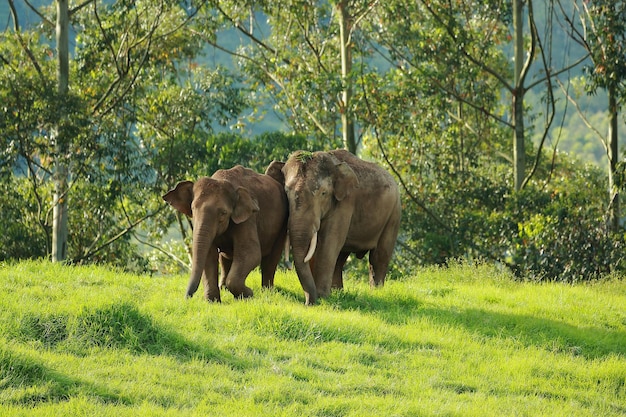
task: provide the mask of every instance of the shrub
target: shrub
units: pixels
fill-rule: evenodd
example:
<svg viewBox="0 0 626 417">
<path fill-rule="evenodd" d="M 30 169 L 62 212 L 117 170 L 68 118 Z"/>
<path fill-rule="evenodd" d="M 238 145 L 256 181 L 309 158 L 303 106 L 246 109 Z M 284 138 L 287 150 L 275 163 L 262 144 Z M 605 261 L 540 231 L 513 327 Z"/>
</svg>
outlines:
<svg viewBox="0 0 626 417">
<path fill-rule="evenodd" d="M 626 245 L 623 235 L 609 232 L 603 219 L 594 218 L 581 207 L 561 207 L 557 201 L 558 214 L 550 214 L 551 210 L 530 216 L 527 220 L 519 223 L 519 233 L 514 247 L 513 262 L 520 267 L 520 272 L 524 278 L 539 280 L 574 282 L 597 279 L 613 271 L 624 269 L 624 256 Z"/>
<path fill-rule="evenodd" d="M 22 177 L 9 176 L 0 181 L 0 194 L 2 194 L 2 201 L 0 221 L 0 261 L 11 259 L 31 259 L 45 257 L 48 252 L 49 235 L 51 228 L 47 221 L 45 214 L 46 201 L 39 201 L 35 194 L 31 192 L 31 185 L 28 178 Z M 51 196 L 51 190 L 40 190 L 42 195 Z"/>
</svg>

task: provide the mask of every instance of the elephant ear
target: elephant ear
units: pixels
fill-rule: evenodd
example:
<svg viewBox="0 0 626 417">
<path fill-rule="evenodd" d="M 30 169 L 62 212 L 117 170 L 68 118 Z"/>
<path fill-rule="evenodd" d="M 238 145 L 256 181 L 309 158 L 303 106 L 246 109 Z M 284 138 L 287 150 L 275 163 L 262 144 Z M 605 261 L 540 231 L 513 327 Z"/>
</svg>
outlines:
<svg viewBox="0 0 626 417">
<path fill-rule="evenodd" d="M 284 162 L 273 160 L 267 168 L 264 174 L 271 177 L 284 186 L 285 184 L 285 179 L 282 170 L 285 164 Z"/>
<path fill-rule="evenodd" d="M 191 206 L 193 199 L 193 187 L 194 183 L 190 181 L 181 181 L 174 188 L 164 195 L 162 198 L 178 211 L 190 217 L 192 216 Z"/>
<path fill-rule="evenodd" d="M 247 189 L 243 187 L 239 187 L 236 191 L 237 195 L 237 201 L 231 215 L 231 218 L 235 224 L 239 224 L 249 219 L 252 214 L 259 211 L 258 201 L 252 197 Z"/>
<path fill-rule="evenodd" d="M 359 182 L 357 177 L 353 170 L 344 162 L 342 162 L 336 165 L 335 164 L 336 169 L 334 177 L 334 195 L 337 200 L 341 201 L 351 193 L 353 189 L 359 187 Z"/>
</svg>

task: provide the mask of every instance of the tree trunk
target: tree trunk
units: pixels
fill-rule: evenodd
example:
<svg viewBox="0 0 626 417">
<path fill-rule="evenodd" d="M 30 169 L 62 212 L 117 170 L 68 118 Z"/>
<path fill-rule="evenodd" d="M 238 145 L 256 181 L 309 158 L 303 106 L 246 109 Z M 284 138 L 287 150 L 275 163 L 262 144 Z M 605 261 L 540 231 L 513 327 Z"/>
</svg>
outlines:
<svg viewBox="0 0 626 417">
<path fill-rule="evenodd" d="M 351 18 L 349 11 L 349 0 L 341 0 L 337 5 L 339 12 L 339 17 L 341 53 L 342 102 L 340 106 L 342 125 L 342 133 L 344 148 L 356 155 L 356 142 L 354 128 L 354 122 L 351 109 L 352 91 L 352 82 L 350 74 L 352 70 L 352 48 L 350 44 Z"/>
<path fill-rule="evenodd" d="M 522 187 L 525 174 L 525 149 L 524 126 L 524 115 L 523 104 L 524 92 L 522 72 L 523 71 L 524 53 L 523 22 L 523 16 L 522 12 L 523 0 L 513 0 L 513 9 L 514 43 L 514 79 L 515 85 L 513 93 L 513 120 L 514 126 L 513 157 L 514 187 L 515 191 L 519 191 Z"/>
<path fill-rule="evenodd" d="M 57 74 L 58 82 L 58 99 L 57 106 L 58 112 L 57 125 L 53 133 L 53 137 L 55 148 L 54 172 L 53 179 L 55 188 L 53 200 L 52 261 L 62 261 L 66 259 L 67 253 L 68 225 L 68 186 L 69 170 L 67 162 L 68 146 L 69 139 L 65 131 L 64 122 L 67 118 L 65 112 L 66 98 L 69 82 L 69 40 L 68 35 L 69 23 L 68 0 L 56 0 L 57 9 L 56 37 L 58 60 Z"/>
<path fill-rule="evenodd" d="M 620 217 L 619 186 L 616 182 L 618 157 L 618 106 L 616 97 L 617 93 L 615 87 L 611 87 L 608 92 L 609 98 L 609 119 L 608 142 L 609 174 L 609 229 L 614 232 L 618 231 L 619 227 Z"/>
</svg>

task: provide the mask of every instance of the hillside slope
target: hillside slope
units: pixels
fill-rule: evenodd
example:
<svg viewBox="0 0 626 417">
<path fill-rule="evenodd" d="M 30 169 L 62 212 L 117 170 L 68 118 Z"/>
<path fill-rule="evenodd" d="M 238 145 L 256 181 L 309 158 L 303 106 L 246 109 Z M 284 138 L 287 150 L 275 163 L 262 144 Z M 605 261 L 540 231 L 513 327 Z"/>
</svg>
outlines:
<svg viewBox="0 0 626 417">
<path fill-rule="evenodd" d="M 306 308 L 295 273 L 279 272 L 276 290 L 261 290 L 258 272 L 248 278 L 256 297 L 238 302 L 225 293 L 222 304 L 209 304 L 198 298 L 183 300 L 186 277 L 134 276 L 99 267 L 67 267 L 41 262 L 0 266 L 0 415 L 21 416 L 101 416 L 220 415 L 257 416 L 362 416 L 373 415 L 420 416 L 622 416 L 626 411 L 626 284 L 623 280 L 576 286 L 512 282 L 507 275 L 488 266 L 453 266 L 447 269 L 424 270 L 414 277 L 388 282 L 384 288 L 370 291 L 365 281 L 347 277 L 346 288 L 315 307 Z"/>
</svg>

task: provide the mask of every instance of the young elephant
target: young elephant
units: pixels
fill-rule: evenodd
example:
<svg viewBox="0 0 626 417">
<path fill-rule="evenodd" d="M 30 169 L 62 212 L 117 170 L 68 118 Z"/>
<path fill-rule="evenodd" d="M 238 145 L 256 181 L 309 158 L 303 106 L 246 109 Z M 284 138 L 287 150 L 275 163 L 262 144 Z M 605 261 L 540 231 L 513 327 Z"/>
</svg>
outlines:
<svg viewBox="0 0 626 417">
<path fill-rule="evenodd" d="M 230 169 L 216 171 L 211 178 L 203 177 L 194 182 L 184 180 L 162 197 L 174 208 L 192 218 L 193 228 L 192 269 L 186 296 L 191 297 L 196 291 L 202 277 L 206 300 L 220 301 L 220 291 L 218 283 L 218 256 L 221 260 L 224 284 L 235 297 L 240 298 L 253 296 L 253 291 L 245 285 L 246 277 L 257 265 L 261 264 L 262 286 L 269 287 L 273 286 L 274 275 L 285 243 L 288 212 L 288 203 L 282 185 L 269 175 L 259 174 L 240 165 Z"/>
<path fill-rule="evenodd" d="M 295 267 L 305 294 L 307 304 L 314 304 L 318 296 L 328 296 L 332 287 L 342 287 L 342 270 L 349 253 L 356 253 L 360 259 L 369 251 L 370 286 L 383 285 L 398 234 L 401 215 L 401 206 L 398 188 L 392 176 L 386 171 L 375 164 L 363 161 L 344 149 L 327 152 L 308 152 L 298 151 L 292 154 L 286 163 L 274 161 L 266 171 L 279 179 L 281 174 L 289 202 L 289 238 L 291 242 Z"/>
</svg>

